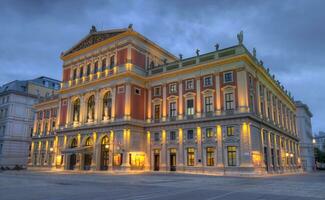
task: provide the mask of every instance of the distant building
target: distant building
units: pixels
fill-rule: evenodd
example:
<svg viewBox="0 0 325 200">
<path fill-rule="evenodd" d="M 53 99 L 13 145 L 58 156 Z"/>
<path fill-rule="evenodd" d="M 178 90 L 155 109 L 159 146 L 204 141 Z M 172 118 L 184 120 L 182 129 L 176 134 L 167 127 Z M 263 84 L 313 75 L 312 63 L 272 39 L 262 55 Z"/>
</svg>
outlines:
<svg viewBox="0 0 325 200">
<path fill-rule="evenodd" d="M 325 151 L 325 132 L 321 131 L 320 131 L 318 135 L 315 136 L 315 140 L 316 144 L 315 144 L 318 149 L 322 151 Z"/>
<path fill-rule="evenodd" d="M 312 127 L 311 122 L 312 114 L 309 109 L 308 106 L 300 101 L 295 101 L 296 107 L 296 120 L 298 135 L 300 139 L 300 148 L 301 162 L 304 170 L 307 171 L 313 171 L 315 168 L 315 159 L 314 155 L 313 142 Z"/>
<path fill-rule="evenodd" d="M 25 167 L 27 163 L 31 138 L 33 130 L 34 112 L 33 105 L 38 102 L 40 98 L 53 95 L 60 87 L 60 81 L 45 77 L 40 77 L 35 79 L 22 81 L 16 80 L 6 84 L 0 87 L 0 167 L 7 167 L 12 168 L 17 165 L 20 166 Z"/>
</svg>

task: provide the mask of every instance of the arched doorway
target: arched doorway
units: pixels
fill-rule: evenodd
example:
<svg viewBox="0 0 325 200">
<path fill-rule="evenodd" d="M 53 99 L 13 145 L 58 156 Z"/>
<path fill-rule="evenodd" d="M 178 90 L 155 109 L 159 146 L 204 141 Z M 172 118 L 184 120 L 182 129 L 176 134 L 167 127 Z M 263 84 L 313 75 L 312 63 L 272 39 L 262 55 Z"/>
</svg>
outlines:
<svg viewBox="0 0 325 200">
<path fill-rule="evenodd" d="M 103 170 L 107 170 L 109 165 L 109 140 L 108 136 L 104 136 L 101 141 L 101 156 L 100 169 Z"/>
<path fill-rule="evenodd" d="M 70 170 L 74 170 L 77 162 L 76 155 L 77 154 L 71 154 L 70 157 L 69 164 L 69 168 Z M 70 148 L 76 148 L 77 146 L 77 140 L 74 138 L 71 143 Z"/>
<path fill-rule="evenodd" d="M 92 152 L 87 152 L 87 150 L 84 154 L 84 170 L 90 170 L 92 161 Z M 92 137 L 88 137 L 85 143 L 85 147 L 92 147 L 93 145 L 93 141 Z"/>
</svg>

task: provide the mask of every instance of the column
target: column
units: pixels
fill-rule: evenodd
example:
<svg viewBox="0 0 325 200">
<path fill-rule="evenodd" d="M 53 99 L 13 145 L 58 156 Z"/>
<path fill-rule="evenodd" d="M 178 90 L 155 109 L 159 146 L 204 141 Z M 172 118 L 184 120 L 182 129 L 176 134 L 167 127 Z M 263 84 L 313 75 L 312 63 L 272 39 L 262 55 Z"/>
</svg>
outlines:
<svg viewBox="0 0 325 200">
<path fill-rule="evenodd" d="M 164 82 L 163 87 L 163 94 L 162 92 L 163 96 L 162 109 L 162 121 L 166 121 L 167 115 L 167 100 L 166 96 L 167 97 L 166 85 Z"/>
<path fill-rule="evenodd" d="M 149 123 L 151 121 L 152 111 L 152 104 L 151 100 L 152 96 L 152 91 L 150 86 L 149 85 L 148 93 L 148 97 L 147 108 L 148 106 L 147 113 L 147 117 Z"/>
<path fill-rule="evenodd" d="M 271 150 L 271 138 L 270 140 L 271 136 L 271 133 L 269 132 L 267 132 L 267 149 L 268 163 L 267 162 L 269 171 L 273 166 L 271 165 L 272 161 Z"/>
<path fill-rule="evenodd" d="M 178 104 L 179 104 L 178 107 L 178 119 L 182 119 L 183 117 L 184 110 L 183 103 L 183 85 L 181 80 L 180 79 L 178 86 L 179 86 L 178 91 L 179 91 L 178 95 L 179 93 Z"/>
<path fill-rule="evenodd" d="M 177 164 L 180 169 L 183 170 L 184 164 L 184 155 L 183 140 L 183 129 L 181 128 L 179 128 L 178 133 L 179 137 L 178 138 L 179 142 L 178 149 L 178 164 Z"/>
<path fill-rule="evenodd" d="M 251 150 L 251 139 L 250 128 L 250 124 L 245 122 L 239 127 L 241 127 L 240 140 L 240 154 L 239 154 L 241 159 L 240 166 L 243 167 L 253 167 L 252 161 Z"/>
<path fill-rule="evenodd" d="M 80 107 L 79 122 L 82 124 L 84 124 L 85 120 L 86 122 L 87 116 L 87 106 L 85 102 L 85 98 L 84 95 L 80 95 Z"/>
<path fill-rule="evenodd" d="M 279 136 L 279 147 L 278 145 L 279 153 L 279 157 L 280 157 L 278 165 L 281 171 L 283 170 L 283 166 L 282 157 L 283 159 L 282 152 L 282 145 L 281 147 L 282 142 L 282 138 L 283 137 Z"/>
<path fill-rule="evenodd" d="M 100 106 L 101 104 L 100 99 L 100 95 L 99 90 L 96 90 L 95 97 L 95 111 L 94 118 L 94 122 L 97 123 L 99 122 L 101 118 L 100 115 L 101 111 L 100 113 Z"/>
<path fill-rule="evenodd" d="M 123 161 L 122 165 L 123 169 L 128 170 L 130 166 L 129 161 L 129 139 L 128 135 L 129 131 L 128 129 L 123 129 L 123 149 L 124 147 L 123 156 Z"/>
<path fill-rule="evenodd" d="M 202 136 L 201 127 L 197 127 L 196 133 L 197 147 L 197 158 L 195 159 L 200 160 L 202 161 L 200 162 L 196 162 L 198 163 L 197 166 L 202 167 L 203 165 L 203 155 L 202 157 L 203 152 L 202 147 Z"/>
<path fill-rule="evenodd" d="M 237 79 L 238 95 L 238 99 L 235 100 L 238 102 L 238 111 L 242 113 L 243 112 L 248 112 L 249 108 L 248 99 L 248 93 L 247 80 L 247 76 L 246 71 L 242 70 L 242 71 L 237 72 Z"/>
<path fill-rule="evenodd" d="M 97 160 L 98 152 L 99 148 L 100 150 L 97 140 L 97 133 L 94 132 L 93 135 L 93 152 L 92 159 L 91 168 L 92 170 L 96 170 L 98 169 L 97 166 L 98 166 L 97 164 L 98 158 Z"/>
<path fill-rule="evenodd" d="M 145 168 L 146 170 L 150 170 L 151 168 L 151 135 L 150 131 L 147 131 L 146 144 L 146 155 Z"/>
<path fill-rule="evenodd" d="M 116 94 L 116 86 L 112 86 L 112 101 L 111 116 L 111 120 L 114 121 L 115 117 L 115 110 L 116 104 L 115 106 L 116 102 L 115 104 Z"/>
<path fill-rule="evenodd" d="M 222 129 L 221 125 L 217 125 L 216 129 L 217 145 L 217 167 L 222 167 L 222 168 L 224 167 L 223 150 L 223 140 Z"/>
<path fill-rule="evenodd" d="M 201 109 L 201 90 L 200 92 L 201 86 L 200 81 L 200 77 L 196 77 L 196 115 L 197 117 L 201 117 L 202 112 Z"/>
<path fill-rule="evenodd" d="M 34 166 L 34 162 L 35 158 L 34 153 L 34 149 L 35 143 L 33 142 L 31 142 L 31 152 L 30 150 L 31 158 L 31 163 L 29 163 L 33 166 Z"/>
<path fill-rule="evenodd" d="M 124 119 L 126 120 L 130 120 L 131 116 L 130 117 L 131 112 L 130 114 L 131 108 L 130 109 L 131 105 L 131 86 L 129 82 L 126 83 L 125 94 L 125 110 Z"/>
<path fill-rule="evenodd" d="M 256 88 L 257 94 L 257 109 L 260 116 L 261 116 L 261 98 L 260 89 L 260 85 L 259 81 L 256 82 L 256 86 L 257 90 Z"/>
<path fill-rule="evenodd" d="M 220 79 L 219 74 L 218 72 L 215 76 L 215 82 L 216 86 L 215 84 L 216 92 L 215 99 L 216 115 L 221 115 L 221 101 L 220 86 Z"/>
<path fill-rule="evenodd" d="M 162 130 L 162 139 L 161 137 L 162 141 L 161 154 L 161 168 L 162 170 L 166 170 L 167 168 L 167 154 L 166 139 L 166 130 Z"/>
<path fill-rule="evenodd" d="M 265 168 L 266 167 L 265 165 L 265 161 L 266 157 L 265 159 L 264 148 L 264 144 L 265 146 L 264 141 L 264 128 L 261 128 L 260 135 L 261 140 L 260 143 L 260 147 L 261 157 L 263 158 L 262 160 L 261 167 Z"/>
<path fill-rule="evenodd" d="M 279 167 L 278 158 L 277 151 L 278 153 L 277 137 L 275 133 L 274 135 L 274 148 L 273 146 L 274 150 L 274 165 L 276 166 L 274 166 L 278 171 Z"/>
</svg>

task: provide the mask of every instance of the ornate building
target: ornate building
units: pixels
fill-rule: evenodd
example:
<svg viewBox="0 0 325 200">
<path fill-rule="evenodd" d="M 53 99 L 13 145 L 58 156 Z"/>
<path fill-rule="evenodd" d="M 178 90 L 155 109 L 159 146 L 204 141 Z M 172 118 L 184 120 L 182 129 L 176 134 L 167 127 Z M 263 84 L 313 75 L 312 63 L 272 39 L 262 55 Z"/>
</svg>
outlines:
<svg viewBox="0 0 325 200">
<path fill-rule="evenodd" d="M 257 59 L 255 49 L 252 54 L 243 46 L 243 32 L 237 35 L 239 44 L 221 50 L 217 44 L 215 51 L 201 55 L 197 49 L 196 56 L 184 59 L 176 57 L 132 29 L 132 24 L 128 28 L 104 31 L 98 31 L 93 26 L 88 35 L 70 49 L 62 53 L 63 67 L 63 82 L 58 99 L 36 105 L 39 112 L 56 106 L 59 114 L 52 119 L 36 117 L 32 149 L 32 165 L 37 166 L 50 166 L 63 169 L 94 170 L 147 170 L 226 174 L 254 174 L 295 172 L 300 171 L 299 145 L 295 121 L 295 105 L 292 98 Z M 48 121 L 56 122 L 52 132 L 43 124 Z"/>
</svg>

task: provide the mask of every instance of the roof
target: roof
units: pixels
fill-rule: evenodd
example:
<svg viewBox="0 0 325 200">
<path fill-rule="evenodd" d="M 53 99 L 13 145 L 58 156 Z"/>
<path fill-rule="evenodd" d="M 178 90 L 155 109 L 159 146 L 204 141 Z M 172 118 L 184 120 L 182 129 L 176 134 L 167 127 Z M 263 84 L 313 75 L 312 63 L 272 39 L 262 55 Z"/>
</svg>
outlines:
<svg viewBox="0 0 325 200">
<path fill-rule="evenodd" d="M 307 113 L 311 118 L 313 115 L 310 110 L 307 104 L 304 103 L 300 101 L 295 101 L 295 104 L 297 108 L 299 107 L 304 108 Z"/>
<path fill-rule="evenodd" d="M 69 50 L 65 51 L 61 54 L 61 56 L 65 56 L 75 52 L 93 45 L 102 41 L 108 39 L 117 35 L 125 32 L 129 29 L 125 28 L 121 29 L 114 29 L 102 31 L 97 31 L 95 26 L 92 26 L 92 27 L 88 35 L 87 35 L 82 39 L 75 45 L 71 48 Z"/>
</svg>

